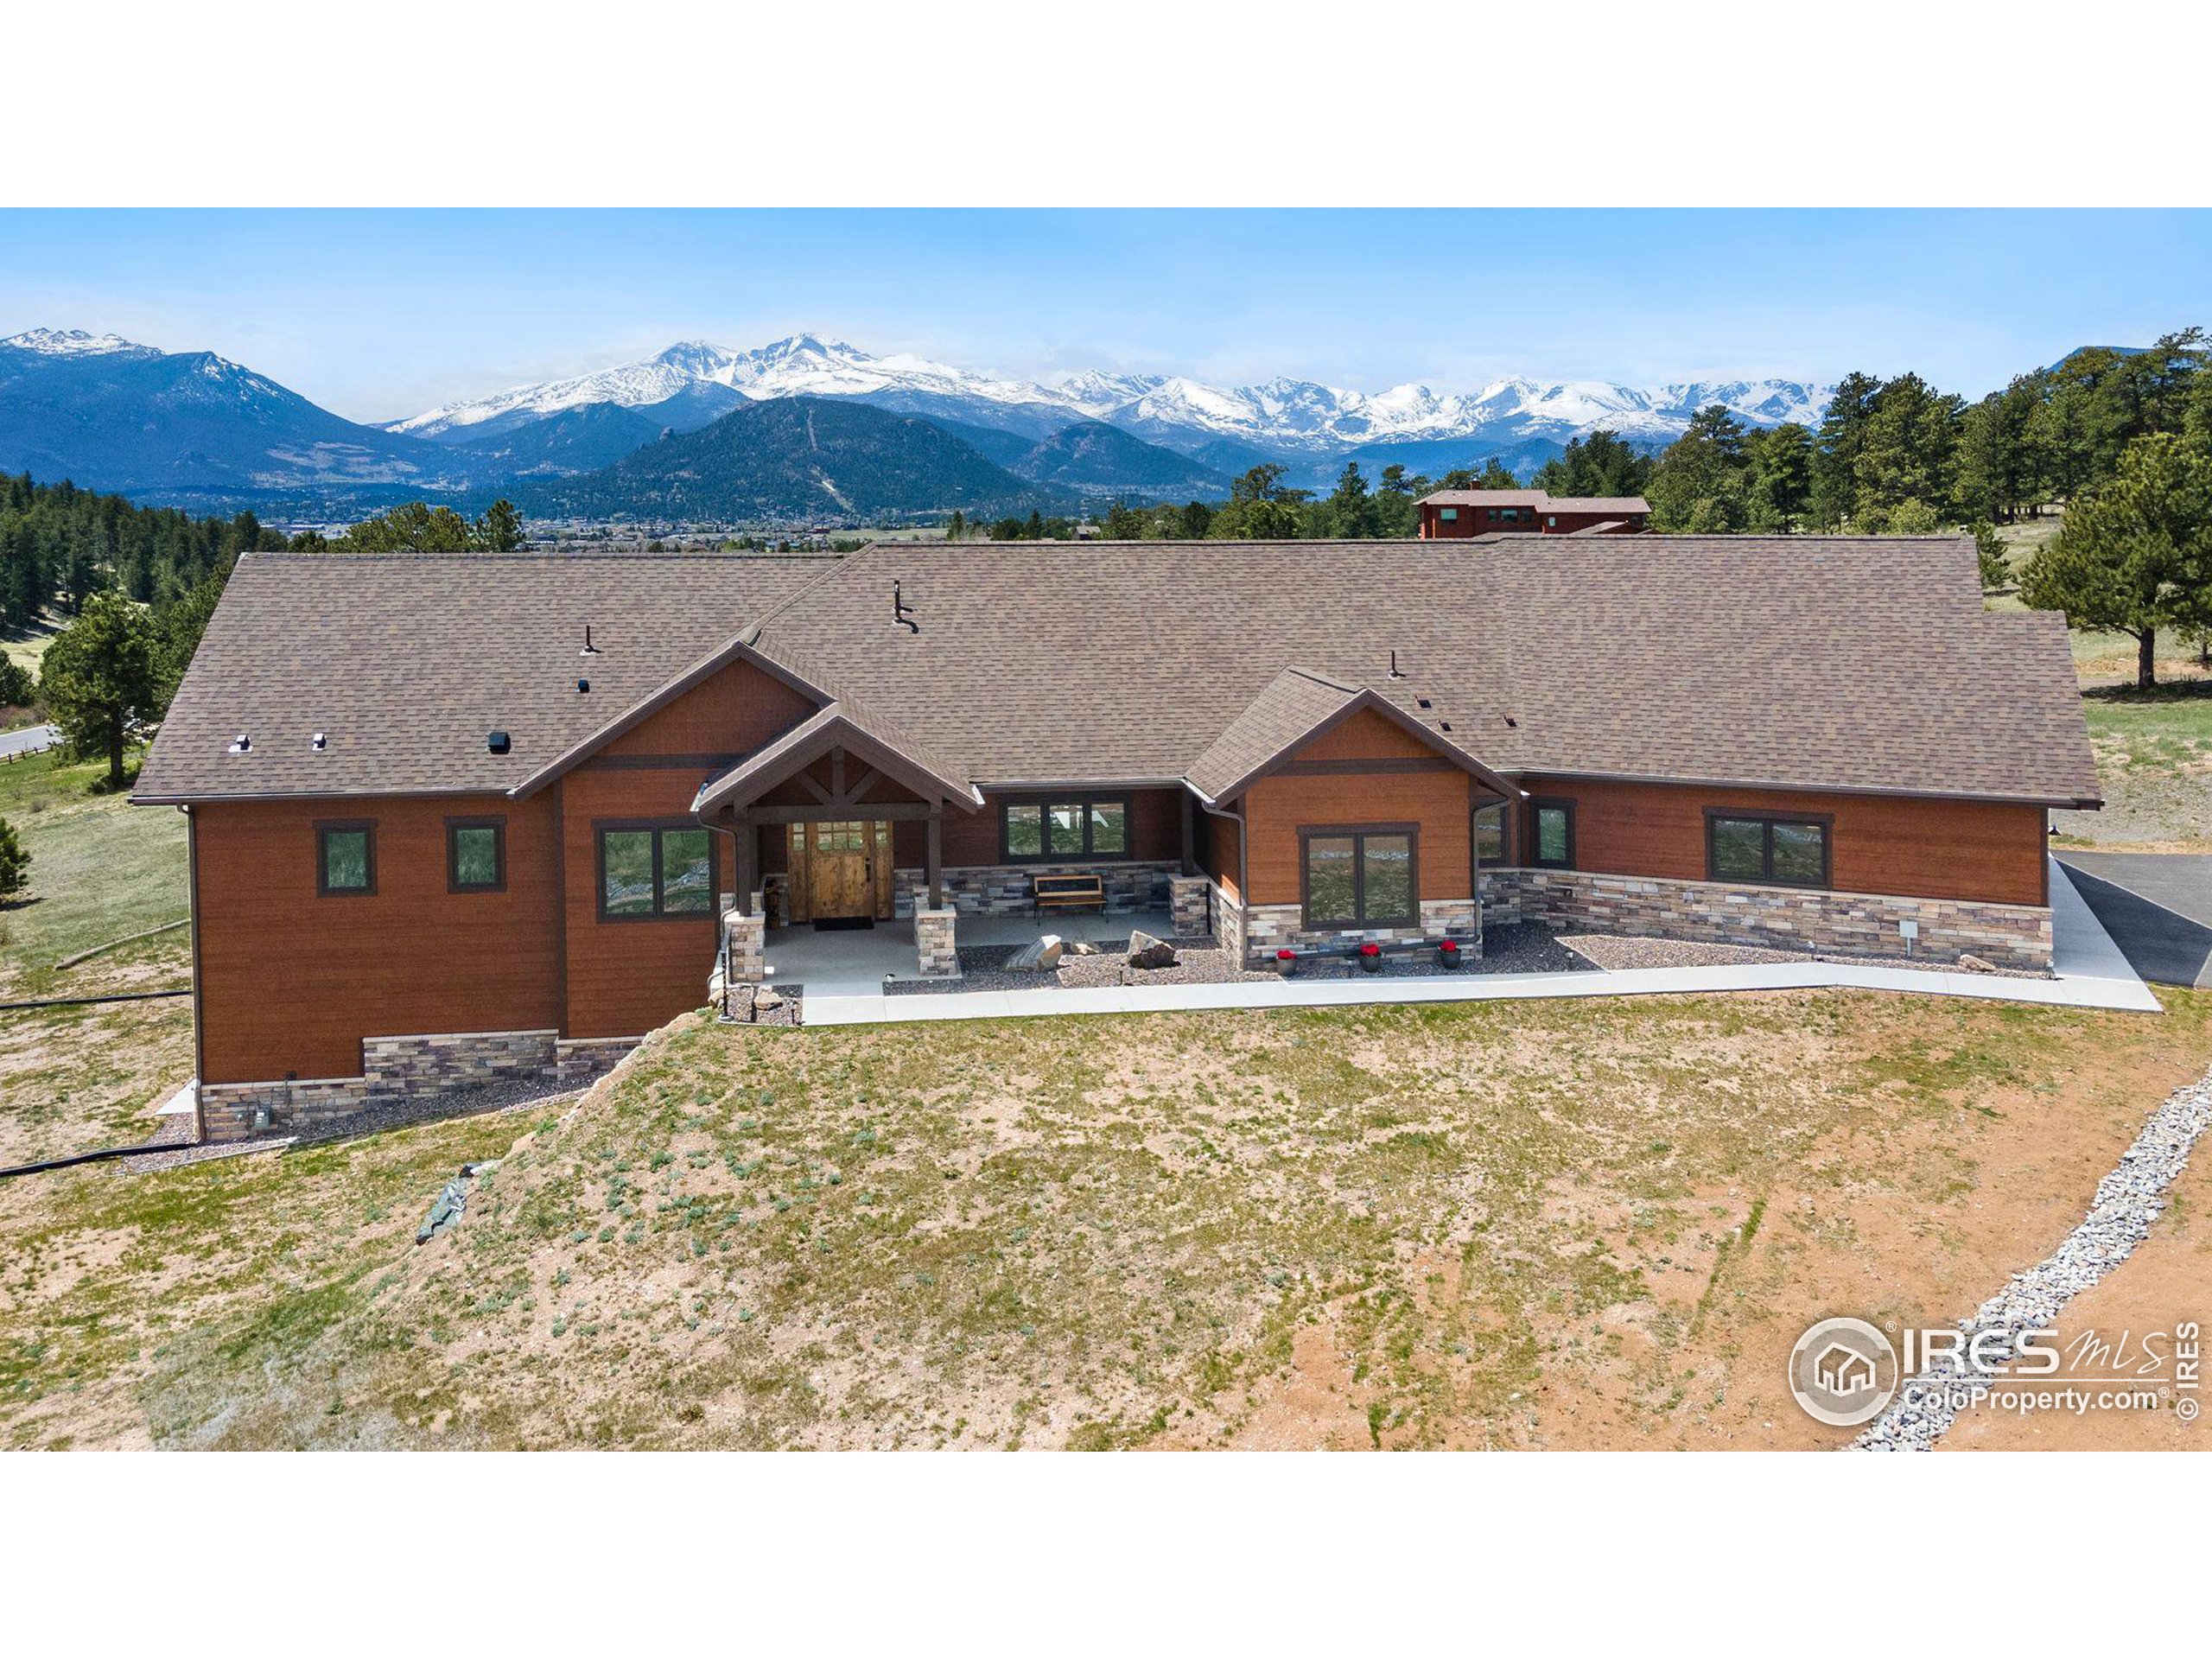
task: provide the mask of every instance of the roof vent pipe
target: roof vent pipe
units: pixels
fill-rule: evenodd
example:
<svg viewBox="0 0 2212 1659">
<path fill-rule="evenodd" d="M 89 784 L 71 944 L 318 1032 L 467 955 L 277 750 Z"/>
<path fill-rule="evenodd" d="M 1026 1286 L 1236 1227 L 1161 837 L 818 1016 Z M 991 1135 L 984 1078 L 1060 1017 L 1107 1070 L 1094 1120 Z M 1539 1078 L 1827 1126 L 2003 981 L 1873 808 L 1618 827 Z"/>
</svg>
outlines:
<svg viewBox="0 0 2212 1659">
<path fill-rule="evenodd" d="M 893 581 L 894 625 L 906 628 L 917 636 L 920 631 L 918 624 L 912 620 L 912 609 L 903 601 L 900 582 Z"/>
<path fill-rule="evenodd" d="M 591 624 L 587 623 L 584 631 L 584 643 L 579 653 L 580 657 L 601 654 L 599 648 L 593 642 Z"/>
<path fill-rule="evenodd" d="M 1395 650 L 1394 648 L 1389 654 L 1389 678 L 1394 681 L 1408 677 L 1398 667 Z"/>
</svg>

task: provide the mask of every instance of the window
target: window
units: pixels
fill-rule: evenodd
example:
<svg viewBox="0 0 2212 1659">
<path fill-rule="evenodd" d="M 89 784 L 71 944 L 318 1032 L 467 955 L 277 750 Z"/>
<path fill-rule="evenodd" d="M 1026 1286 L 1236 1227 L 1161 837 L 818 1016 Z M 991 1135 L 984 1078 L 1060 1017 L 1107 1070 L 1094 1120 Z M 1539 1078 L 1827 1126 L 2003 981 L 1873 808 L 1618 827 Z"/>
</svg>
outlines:
<svg viewBox="0 0 2212 1659">
<path fill-rule="evenodd" d="M 448 886 L 451 892 L 495 892 L 505 889 L 504 817 L 486 818 L 450 818 L 447 820 Z"/>
<path fill-rule="evenodd" d="M 1100 860 L 1128 857 L 1129 850 L 1128 803 L 1125 798 L 1069 797 L 1044 801 L 1007 802 L 1001 806 L 1001 850 L 1006 861 Z"/>
<path fill-rule="evenodd" d="M 1557 530 L 1559 521 L 1557 515 L 1549 515 L 1547 518 L 1547 528 Z"/>
<path fill-rule="evenodd" d="M 1416 831 L 1411 825 L 1353 829 L 1312 829 L 1300 830 L 1304 926 L 1314 929 L 1414 925 L 1418 921 Z"/>
<path fill-rule="evenodd" d="M 1574 804 L 1569 801 L 1540 799 L 1531 803 L 1530 815 L 1532 842 L 1529 861 L 1536 867 L 1566 868 L 1574 868 Z"/>
<path fill-rule="evenodd" d="M 374 824 L 366 822 L 321 823 L 317 825 L 318 891 L 321 896 L 373 895 L 375 889 Z"/>
<path fill-rule="evenodd" d="M 1502 802 L 1477 809 L 1474 817 L 1474 832 L 1478 861 L 1484 866 L 1502 865 L 1508 861 L 1508 807 Z"/>
<path fill-rule="evenodd" d="M 1829 887 L 1828 817 L 1786 817 L 1710 808 L 1707 813 L 1708 847 L 1708 879 L 1814 887 Z"/>
<path fill-rule="evenodd" d="M 1521 517 L 1521 509 L 1510 507 L 1502 510 L 1502 518 L 1507 522 L 1518 522 Z"/>
<path fill-rule="evenodd" d="M 1457 522 L 1459 516 L 1459 510 L 1455 507 L 1443 507 L 1439 510 L 1439 517 L 1441 522 L 1452 523 Z"/>
<path fill-rule="evenodd" d="M 681 824 L 609 826 L 598 830 L 598 857 L 601 918 L 618 919 L 711 914 L 714 900 L 713 863 L 710 833 L 704 828 L 688 822 Z"/>
</svg>

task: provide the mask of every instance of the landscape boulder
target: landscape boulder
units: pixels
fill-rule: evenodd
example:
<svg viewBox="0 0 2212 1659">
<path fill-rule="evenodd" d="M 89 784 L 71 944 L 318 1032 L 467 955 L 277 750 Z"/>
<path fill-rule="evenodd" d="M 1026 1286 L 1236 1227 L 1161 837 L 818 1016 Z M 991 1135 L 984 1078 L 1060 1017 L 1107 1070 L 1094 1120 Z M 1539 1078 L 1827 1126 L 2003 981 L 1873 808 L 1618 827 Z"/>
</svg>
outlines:
<svg viewBox="0 0 2212 1659">
<path fill-rule="evenodd" d="M 1051 972 L 1058 968 L 1064 949 L 1063 941 L 1056 935 L 1046 935 L 1037 941 L 1017 950 L 1006 963 L 1007 970 L 1020 972 Z"/>
<path fill-rule="evenodd" d="M 1131 934 L 1128 959 L 1129 965 L 1141 969 L 1163 969 L 1177 966 L 1179 959 L 1173 945 L 1141 930 L 1134 930 Z"/>
<path fill-rule="evenodd" d="M 1972 954 L 1962 954 L 1958 960 L 1958 966 L 1961 969 L 1974 973 L 1993 973 L 1997 971 L 1994 964 L 1984 958 Z"/>
</svg>

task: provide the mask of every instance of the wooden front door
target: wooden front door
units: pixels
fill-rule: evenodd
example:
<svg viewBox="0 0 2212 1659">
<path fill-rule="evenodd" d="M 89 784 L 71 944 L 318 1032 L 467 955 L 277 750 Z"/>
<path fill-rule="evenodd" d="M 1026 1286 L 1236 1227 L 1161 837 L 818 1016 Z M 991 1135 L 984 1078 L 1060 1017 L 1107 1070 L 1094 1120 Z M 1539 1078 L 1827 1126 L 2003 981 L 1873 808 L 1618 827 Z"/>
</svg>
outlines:
<svg viewBox="0 0 2212 1659">
<path fill-rule="evenodd" d="M 870 917 L 875 915 L 876 856 L 874 825 L 866 821 L 821 823 L 802 826 L 808 838 L 808 874 L 810 916 L 816 919 Z"/>
</svg>

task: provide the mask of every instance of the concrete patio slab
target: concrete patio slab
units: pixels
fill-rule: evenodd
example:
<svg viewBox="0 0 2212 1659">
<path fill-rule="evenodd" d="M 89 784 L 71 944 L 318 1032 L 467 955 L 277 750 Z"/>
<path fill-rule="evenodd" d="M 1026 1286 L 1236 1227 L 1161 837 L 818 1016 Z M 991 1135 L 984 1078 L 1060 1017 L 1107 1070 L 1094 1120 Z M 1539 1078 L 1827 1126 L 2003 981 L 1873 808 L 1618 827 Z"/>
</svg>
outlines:
<svg viewBox="0 0 2212 1659">
<path fill-rule="evenodd" d="M 1816 962 L 1712 966 L 1565 974 L 1435 976 L 1318 981 L 1278 980 L 1225 983 L 899 995 L 817 995 L 810 985 L 803 1008 L 806 1026 L 827 1026 L 1240 1008 L 1263 1009 L 1841 988 L 2088 1008 L 2158 1012 L 2161 1007 L 2055 862 L 2051 868 L 2055 976 L 2047 980 L 1888 965 Z"/>
</svg>

